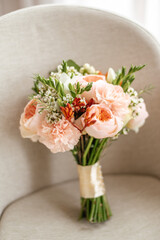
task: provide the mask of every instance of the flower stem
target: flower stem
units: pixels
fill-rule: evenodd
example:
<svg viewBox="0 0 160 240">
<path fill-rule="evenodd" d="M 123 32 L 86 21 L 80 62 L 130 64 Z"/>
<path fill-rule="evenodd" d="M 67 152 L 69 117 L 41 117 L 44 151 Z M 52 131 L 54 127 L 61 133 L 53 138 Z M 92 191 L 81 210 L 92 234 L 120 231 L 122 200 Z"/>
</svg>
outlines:
<svg viewBox="0 0 160 240">
<path fill-rule="evenodd" d="M 86 166 L 86 158 L 92 143 L 94 138 L 92 137 L 90 137 L 88 144 L 85 151 L 83 155 L 83 162 L 82 160 L 83 166 Z"/>
<path fill-rule="evenodd" d="M 91 211 L 90 212 L 89 221 L 92 221 L 93 220 L 93 216 L 96 205 L 96 202 L 93 198 L 92 200 Z"/>
<path fill-rule="evenodd" d="M 89 160 L 88 165 L 92 165 L 93 155 L 94 157 L 96 150 L 97 152 L 97 147 L 99 143 L 100 140 L 99 139 L 95 139 L 95 144 L 92 150 Z"/>
<path fill-rule="evenodd" d="M 81 141 L 80 139 L 81 147 L 81 151 L 83 157 L 84 149 L 84 145 L 83 136 L 81 134 Z"/>
<path fill-rule="evenodd" d="M 102 140 L 101 141 L 98 147 L 96 152 L 92 161 L 92 164 L 95 164 L 98 160 L 101 152 L 103 148 L 103 147 L 107 141 L 109 139 L 106 138 Z"/>
<path fill-rule="evenodd" d="M 112 215 L 109 205 L 105 197 L 105 195 L 103 195 L 96 198 L 90 198 L 84 199 L 86 198 L 81 198 L 81 210 L 80 219 L 84 217 L 84 218 L 86 217 L 89 222 L 93 223 L 100 222 L 98 223 L 103 222 L 109 219 Z"/>
</svg>

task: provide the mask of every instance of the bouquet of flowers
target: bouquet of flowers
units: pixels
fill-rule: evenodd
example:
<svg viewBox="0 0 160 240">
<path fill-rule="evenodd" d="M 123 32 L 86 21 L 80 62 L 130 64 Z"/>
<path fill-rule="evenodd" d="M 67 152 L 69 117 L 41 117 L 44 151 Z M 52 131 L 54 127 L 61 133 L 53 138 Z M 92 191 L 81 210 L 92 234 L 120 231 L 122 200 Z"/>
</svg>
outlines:
<svg viewBox="0 0 160 240">
<path fill-rule="evenodd" d="M 38 141 L 42 143 L 54 153 L 60 152 L 71 151 L 74 157 L 78 167 L 80 185 L 81 201 L 81 209 L 80 218 L 85 218 L 91 223 L 107 221 L 112 214 L 106 197 L 104 184 L 99 160 L 101 152 L 106 145 L 116 139 L 122 134 L 126 135 L 131 130 L 138 132 L 139 128 L 143 125 L 148 115 L 144 101 L 141 95 L 142 91 L 138 92 L 133 89 L 131 85 L 135 78 L 134 73 L 142 69 L 146 65 L 138 66 L 131 66 L 127 72 L 125 67 L 116 72 L 111 67 L 105 75 L 89 64 L 85 64 L 81 67 L 71 60 L 68 60 L 59 65 L 55 71 L 50 72 L 48 79 L 37 74 L 35 78 L 33 89 L 34 93 L 30 98 L 29 102 L 26 106 L 20 120 L 20 129 L 22 137 L 29 138 L 34 142 Z"/>
</svg>

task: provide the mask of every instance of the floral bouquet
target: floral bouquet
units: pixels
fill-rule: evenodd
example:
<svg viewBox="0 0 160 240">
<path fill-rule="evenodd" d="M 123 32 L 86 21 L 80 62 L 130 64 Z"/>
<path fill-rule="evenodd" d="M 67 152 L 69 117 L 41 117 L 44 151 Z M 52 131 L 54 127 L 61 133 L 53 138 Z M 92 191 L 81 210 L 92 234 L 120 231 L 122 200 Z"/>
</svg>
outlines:
<svg viewBox="0 0 160 240">
<path fill-rule="evenodd" d="M 38 141 L 42 143 L 54 153 L 60 152 L 71 151 L 77 163 L 80 183 L 81 203 L 81 207 L 80 218 L 86 218 L 89 222 L 93 223 L 106 221 L 112 214 L 106 197 L 104 184 L 99 160 L 101 152 L 106 145 L 116 139 L 122 134 L 126 135 L 131 130 L 138 132 L 139 128 L 144 124 L 145 120 L 148 116 L 143 98 L 140 97 L 143 90 L 138 93 L 130 86 L 135 78 L 134 72 L 141 70 L 144 66 L 131 66 L 127 73 L 125 67 L 116 72 L 111 67 L 105 75 L 89 64 L 85 64 L 81 67 L 77 65 L 74 61 L 68 60 L 59 65 L 56 70 L 51 72 L 47 79 L 38 75 L 35 78 L 33 90 L 34 94 L 30 97 L 31 99 L 25 108 L 20 120 L 20 129 L 22 137 L 29 138 L 34 142 Z"/>
</svg>

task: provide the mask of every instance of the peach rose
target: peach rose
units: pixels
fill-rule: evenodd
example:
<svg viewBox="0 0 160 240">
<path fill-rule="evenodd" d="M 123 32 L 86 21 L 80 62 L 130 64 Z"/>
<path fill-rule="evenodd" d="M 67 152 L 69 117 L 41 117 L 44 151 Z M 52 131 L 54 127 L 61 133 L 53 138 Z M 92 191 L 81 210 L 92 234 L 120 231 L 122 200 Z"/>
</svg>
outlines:
<svg viewBox="0 0 160 240">
<path fill-rule="evenodd" d="M 88 75 L 84 76 L 77 76 L 72 79 L 76 82 L 79 82 L 82 86 L 86 86 L 88 83 L 93 82 L 93 83 L 98 81 L 101 80 L 105 81 L 105 76 L 103 75 Z"/>
<path fill-rule="evenodd" d="M 146 109 L 146 106 L 144 102 L 141 102 L 143 103 L 138 103 L 140 104 L 136 105 L 135 110 L 138 115 L 135 116 L 135 118 L 133 118 L 128 122 L 127 127 L 132 130 L 133 130 L 137 133 L 138 133 L 140 126 L 141 128 L 144 124 L 146 119 L 149 115 Z"/>
<path fill-rule="evenodd" d="M 38 130 L 39 129 L 43 118 L 44 118 L 44 114 L 43 113 L 41 114 L 38 113 L 38 105 L 36 101 L 36 100 L 32 99 L 34 100 L 29 101 L 29 102 L 24 109 L 24 111 L 21 116 L 20 121 L 20 131 L 23 138 L 31 138 L 32 141 L 36 142 L 39 138 L 37 134 Z"/>
<path fill-rule="evenodd" d="M 86 75 L 88 76 L 83 76 L 83 81 L 88 82 L 86 83 L 92 82 L 96 82 L 100 80 L 106 81 L 105 80 L 105 76 L 103 75 Z"/>
<path fill-rule="evenodd" d="M 103 81 L 105 82 L 106 80 L 105 81 L 105 76 L 103 75 L 88 75 L 86 76 L 79 76 L 74 78 L 74 81 L 79 82 L 82 87 L 85 87 L 88 83 L 93 82 L 92 88 L 93 88 L 93 86 L 96 82 Z M 86 90 L 81 96 L 85 98 L 88 102 L 92 97 L 92 89 L 91 90 L 87 92 Z"/>
<path fill-rule="evenodd" d="M 129 108 L 128 107 L 130 103 L 130 96 L 123 91 L 122 87 L 117 85 L 113 85 L 103 81 L 99 81 L 95 83 L 94 84 L 91 90 L 91 95 L 95 102 L 99 103 L 104 102 L 106 103 L 113 113 L 115 115 L 121 118 L 125 118 L 126 114 L 130 113 L 129 112 Z"/>
<path fill-rule="evenodd" d="M 82 116 L 82 122 L 84 127 L 86 123 L 87 128 L 86 126 L 85 130 L 89 135 L 99 139 L 104 138 L 110 137 L 114 137 L 122 128 L 123 126 L 123 122 L 119 117 L 115 116 L 107 105 L 103 103 L 99 104 L 97 104 L 93 105 L 87 109 L 86 113 Z M 90 126 L 90 123 L 94 123 L 92 124 Z"/>
<path fill-rule="evenodd" d="M 41 129 L 39 131 L 40 139 L 38 140 L 51 150 L 51 152 L 55 153 L 59 152 L 63 152 L 68 151 L 74 148 L 74 147 L 78 142 L 81 135 L 80 131 L 71 124 L 68 120 L 64 119 L 61 120 L 60 119 L 57 123 L 51 124 L 47 123 L 45 120 L 43 121 Z"/>
</svg>

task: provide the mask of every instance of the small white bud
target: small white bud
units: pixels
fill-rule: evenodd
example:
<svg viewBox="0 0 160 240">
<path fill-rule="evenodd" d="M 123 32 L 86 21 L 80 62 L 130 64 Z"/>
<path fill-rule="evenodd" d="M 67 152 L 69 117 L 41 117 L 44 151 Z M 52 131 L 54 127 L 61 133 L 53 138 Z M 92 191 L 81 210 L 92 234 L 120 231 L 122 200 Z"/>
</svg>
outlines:
<svg viewBox="0 0 160 240">
<path fill-rule="evenodd" d="M 89 69 L 90 67 L 91 66 L 87 63 L 82 66 L 86 69 Z"/>
<path fill-rule="evenodd" d="M 115 71 L 111 68 L 109 68 L 107 76 L 107 82 L 112 83 L 112 81 L 116 78 L 116 74 Z"/>
<path fill-rule="evenodd" d="M 95 68 L 92 66 L 91 65 L 89 72 L 91 73 L 95 73 Z"/>
</svg>

